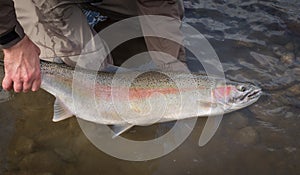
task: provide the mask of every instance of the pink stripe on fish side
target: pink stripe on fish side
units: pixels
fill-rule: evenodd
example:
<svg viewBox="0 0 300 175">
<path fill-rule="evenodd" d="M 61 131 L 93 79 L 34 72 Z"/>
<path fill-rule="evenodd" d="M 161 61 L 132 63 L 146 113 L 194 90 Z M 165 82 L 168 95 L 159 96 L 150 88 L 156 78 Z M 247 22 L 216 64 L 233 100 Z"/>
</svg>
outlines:
<svg viewBox="0 0 300 175">
<path fill-rule="evenodd" d="M 185 92 L 190 90 L 194 90 L 194 88 L 188 88 L 180 89 L 171 87 L 161 88 L 129 88 L 129 89 L 121 87 L 112 89 L 111 87 L 107 86 L 98 86 L 96 90 L 96 95 L 101 98 L 104 99 L 109 100 L 111 99 L 113 94 L 111 93 L 114 93 L 114 97 L 116 97 L 120 100 L 123 100 L 128 99 L 128 95 L 129 96 L 129 100 L 135 100 L 147 98 L 153 95 L 157 94 L 161 94 L 165 95 L 174 94 L 181 92 Z M 198 89 L 202 89 L 204 88 L 200 88 Z"/>
</svg>

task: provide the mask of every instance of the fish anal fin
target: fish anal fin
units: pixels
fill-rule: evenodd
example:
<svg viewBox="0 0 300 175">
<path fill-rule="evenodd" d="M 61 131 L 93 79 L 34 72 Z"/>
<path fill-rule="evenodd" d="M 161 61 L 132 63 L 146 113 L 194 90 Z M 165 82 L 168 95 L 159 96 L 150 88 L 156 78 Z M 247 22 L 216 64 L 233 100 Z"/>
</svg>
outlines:
<svg viewBox="0 0 300 175">
<path fill-rule="evenodd" d="M 54 103 L 54 113 L 52 121 L 54 122 L 58 122 L 64 120 L 73 116 L 73 115 L 61 101 L 60 99 L 56 98 L 55 102 Z"/>
<path fill-rule="evenodd" d="M 112 137 L 113 138 L 115 138 L 128 130 L 134 126 L 133 124 L 125 124 L 123 125 L 114 125 L 110 128 L 113 130 L 114 134 Z"/>
</svg>

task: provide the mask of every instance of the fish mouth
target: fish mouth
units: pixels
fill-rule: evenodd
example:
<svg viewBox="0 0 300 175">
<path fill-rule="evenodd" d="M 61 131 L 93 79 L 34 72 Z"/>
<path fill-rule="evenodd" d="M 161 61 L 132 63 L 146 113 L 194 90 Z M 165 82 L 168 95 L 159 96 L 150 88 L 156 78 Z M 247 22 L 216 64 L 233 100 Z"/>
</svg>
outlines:
<svg viewBox="0 0 300 175">
<path fill-rule="evenodd" d="M 246 98 L 250 99 L 250 100 L 259 98 L 262 92 L 260 88 L 256 88 L 258 89 L 252 90 L 250 91 L 243 96 L 242 97 L 240 100 L 241 101 L 245 100 Z"/>
<path fill-rule="evenodd" d="M 259 97 L 260 97 L 261 93 L 262 93 L 261 89 L 256 89 L 251 92 L 247 94 L 247 97 L 250 99 L 255 99 Z"/>
</svg>

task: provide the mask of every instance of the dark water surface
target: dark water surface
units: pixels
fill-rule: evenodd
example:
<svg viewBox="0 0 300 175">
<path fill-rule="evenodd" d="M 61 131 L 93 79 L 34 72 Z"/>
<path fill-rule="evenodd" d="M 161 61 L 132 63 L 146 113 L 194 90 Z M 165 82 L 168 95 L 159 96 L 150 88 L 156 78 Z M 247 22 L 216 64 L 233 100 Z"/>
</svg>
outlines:
<svg viewBox="0 0 300 175">
<path fill-rule="evenodd" d="M 107 155 L 96 148 L 89 142 L 82 132 L 75 118 L 70 119 L 57 123 L 52 123 L 54 97 L 41 90 L 37 93 L 21 94 L 16 95 L 12 100 L 0 103 L 0 174 L 48 174 L 103 174 L 107 175 L 122 174 L 158 175 L 163 174 L 229 174 L 233 175 L 248 174 L 300 174 L 300 67 L 300 0 L 204 0 L 200 2 L 194 1 L 185 1 L 186 13 L 185 21 L 197 29 L 208 38 L 220 58 L 227 78 L 240 81 L 252 82 L 262 87 L 265 93 L 256 104 L 244 109 L 225 115 L 221 124 L 215 136 L 205 147 L 198 147 L 198 140 L 206 119 L 200 117 L 196 127 L 186 141 L 177 149 L 164 157 L 153 160 L 141 162 L 133 162 L 120 160 Z M 139 138 L 153 134 L 138 126 L 130 132 L 134 137 Z M 188 57 L 191 69 L 197 70 L 192 57 Z"/>
</svg>

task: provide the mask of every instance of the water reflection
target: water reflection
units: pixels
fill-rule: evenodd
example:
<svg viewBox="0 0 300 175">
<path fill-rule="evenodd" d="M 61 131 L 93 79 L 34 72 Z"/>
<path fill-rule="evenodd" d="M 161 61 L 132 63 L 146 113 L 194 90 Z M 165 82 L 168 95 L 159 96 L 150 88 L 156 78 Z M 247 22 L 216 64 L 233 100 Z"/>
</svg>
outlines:
<svg viewBox="0 0 300 175">
<path fill-rule="evenodd" d="M 260 1 L 251 0 L 245 1 L 230 0 L 226 1 L 218 0 L 207 0 L 202 2 L 190 1 L 185 1 L 186 13 L 185 21 L 194 26 L 207 37 L 216 50 L 224 67 L 227 78 L 240 81 L 253 82 L 263 88 L 266 94 L 256 103 L 248 108 L 225 115 L 220 127 L 211 141 L 203 148 L 198 147 L 197 143 L 206 119 L 201 117 L 190 137 L 178 148 L 173 152 L 161 158 L 144 162 L 131 162 L 119 160 L 109 156 L 95 148 L 82 133 L 79 126 L 74 118 L 58 123 L 52 123 L 53 105 L 54 98 L 42 90 L 37 93 L 19 94 L 12 100 L 1 103 L 0 108 L 0 173 L 5 174 L 123 174 L 282 174 L 296 174 L 300 172 L 300 139 L 299 127 L 300 123 L 300 87 L 299 83 L 300 71 L 300 6 L 299 1 L 292 0 Z M 129 138 L 141 139 L 145 135 L 152 138 L 156 134 L 159 127 L 163 131 L 168 129 L 161 124 L 146 128 L 136 127 L 125 135 Z M 188 55 L 190 67 L 196 71 L 198 67 L 196 61 L 192 55 Z"/>
</svg>

